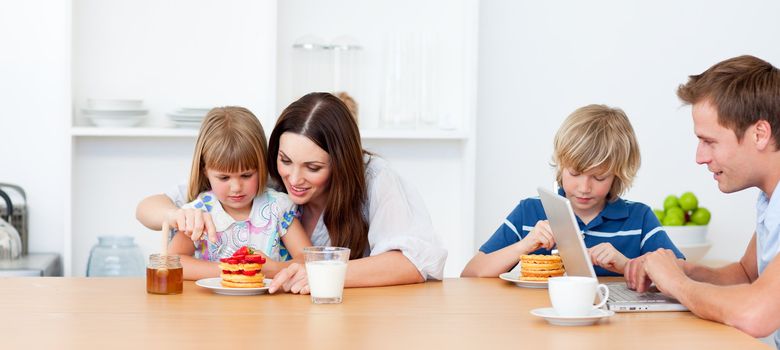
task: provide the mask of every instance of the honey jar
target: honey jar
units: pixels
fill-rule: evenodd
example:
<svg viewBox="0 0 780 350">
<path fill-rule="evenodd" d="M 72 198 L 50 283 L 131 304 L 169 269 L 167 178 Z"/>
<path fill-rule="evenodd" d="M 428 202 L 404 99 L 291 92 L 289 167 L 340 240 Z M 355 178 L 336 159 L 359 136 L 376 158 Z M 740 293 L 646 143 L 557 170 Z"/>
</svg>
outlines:
<svg viewBox="0 0 780 350">
<path fill-rule="evenodd" d="M 149 258 L 149 262 L 146 275 L 147 292 L 151 294 L 178 294 L 182 293 L 183 287 L 183 269 L 180 262 L 180 257 L 176 255 L 170 255 L 152 254 Z"/>
</svg>

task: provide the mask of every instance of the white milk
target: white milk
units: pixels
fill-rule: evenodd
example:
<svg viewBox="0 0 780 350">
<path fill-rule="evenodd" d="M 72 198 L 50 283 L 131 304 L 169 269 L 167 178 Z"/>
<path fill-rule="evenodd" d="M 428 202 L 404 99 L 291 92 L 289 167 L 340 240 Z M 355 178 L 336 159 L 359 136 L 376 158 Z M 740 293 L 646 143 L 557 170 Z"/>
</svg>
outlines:
<svg viewBox="0 0 780 350">
<path fill-rule="evenodd" d="M 341 298 L 343 290 L 346 271 L 347 267 L 347 263 L 342 261 L 332 261 L 322 260 L 322 261 L 305 262 L 306 267 L 311 296 L 315 298 Z"/>
</svg>

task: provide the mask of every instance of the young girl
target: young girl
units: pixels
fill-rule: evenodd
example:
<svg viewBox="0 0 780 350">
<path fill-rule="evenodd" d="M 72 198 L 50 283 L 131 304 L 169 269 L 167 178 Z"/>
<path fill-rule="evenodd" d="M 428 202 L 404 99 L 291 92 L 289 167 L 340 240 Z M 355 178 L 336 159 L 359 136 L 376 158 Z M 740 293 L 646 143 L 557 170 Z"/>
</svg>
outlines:
<svg viewBox="0 0 780 350">
<path fill-rule="evenodd" d="M 564 122 L 555 136 L 553 162 L 557 170 L 556 179 L 560 188 L 558 192 L 570 200 L 586 244 L 598 275 L 621 275 L 629 260 L 661 248 L 671 249 L 679 259 L 684 257 L 681 252 L 674 246 L 650 208 L 642 203 L 623 200 L 619 196 L 629 188 L 640 165 L 640 153 L 633 129 L 627 117 L 622 110 L 601 105 L 588 105 L 573 112 Z M 523 254 L 550 254 L 555 242 L 540 199 L 535 197 L 521 201 L 494 234 L 481 247 L 462 272 L 462 276 L 494 277 L 513 268 Z"/>
<path fill-rule="evenodd" d="M 179 221 L 170 219 L 169 224 L 178 231 L 169 246 L 169 253 L 181 255 L 185 279 L 193 280 L 202 278 L 219 276 L 218 259 L 230 256 L 242 246 L 249 246 L 268 258 L 263 270 L 266 275 L 271 276 L 277 271 L 287 265 L 281 262 L 294 258 L 300 261 L 303 247 L 312 245 L 294 215 L 297 208 L 287 195 L 266 187 L 268 172 L 266 161 L 267 146 L 263 129 L 257 118 L 247 109 L 240 107 L 213 108 L 204 120 L 196 144 L 188 189 L 188 203 L 180 210 L 196 210 L 208 213 L 199 217 L 217 234 L 209 240 L 200 239 L 201 234 L 186 234 L 192 231 L 179 226 Z"/>
</svg>

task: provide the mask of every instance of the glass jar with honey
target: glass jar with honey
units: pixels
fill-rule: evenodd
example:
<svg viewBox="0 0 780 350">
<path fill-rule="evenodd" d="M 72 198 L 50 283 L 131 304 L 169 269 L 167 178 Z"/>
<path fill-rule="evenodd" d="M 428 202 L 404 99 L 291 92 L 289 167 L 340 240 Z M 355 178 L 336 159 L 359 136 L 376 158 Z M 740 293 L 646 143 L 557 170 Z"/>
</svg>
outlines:
<svg viewBox="0 0 780 350">
<path fill-rule="evenodd" d="M 178 294 L 182 293 L 183 287 L 183 269 L 180 262 L 180 257 L 176 255 L 171 255 L 151 254 L 149 260 L 146 272 L 147 292 L 151 294 Z"/>
</svg>

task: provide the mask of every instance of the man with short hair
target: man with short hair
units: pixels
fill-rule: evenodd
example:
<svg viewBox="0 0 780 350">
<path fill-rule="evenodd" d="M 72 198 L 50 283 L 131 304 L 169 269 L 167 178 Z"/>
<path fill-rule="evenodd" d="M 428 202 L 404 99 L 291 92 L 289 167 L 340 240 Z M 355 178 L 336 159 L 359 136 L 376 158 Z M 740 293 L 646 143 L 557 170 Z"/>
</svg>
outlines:
<svg viewBox="0 0 780 350">
<path fill-rule="evenodd" d="M 695 162 L 707 165 L 722 192 L 730 193 L 753 187 L 761 189 L 758 200 L 756 230 L 740 261 L 718 268 L 710 268 L 677 259 L 671 251 L 662 249 L 630 261 L 626 267 L 625 274 L 628 286 L 641 292 L 647 289 L 651 281 L 664 293 L 677 299 L 699 317 L 731 325 L 755 337 L 763 337 L 774 333 L 775 346 L 780 346 L 780 313 L 780 260 L 776 258 L 780 249 L 780 194 L 774 195 L 780 181 L 780 77 L 780 70 L 769 63 L 752 56 L 739 56 L 716 64 L 701 74 L 692 76 L 687 83 L 679 87 L 677 93 L 681 100 L 691 105 L 695 133 L 699 140 Z"/>
</svg>

